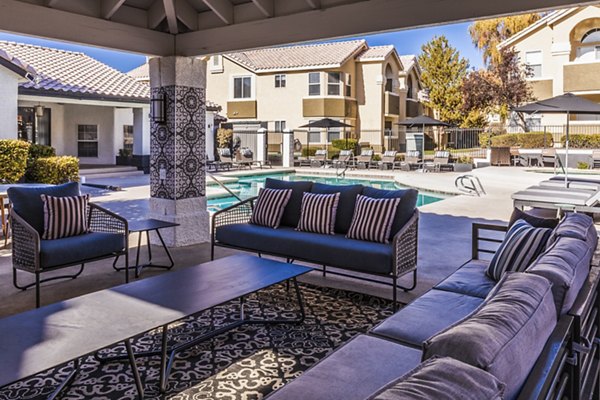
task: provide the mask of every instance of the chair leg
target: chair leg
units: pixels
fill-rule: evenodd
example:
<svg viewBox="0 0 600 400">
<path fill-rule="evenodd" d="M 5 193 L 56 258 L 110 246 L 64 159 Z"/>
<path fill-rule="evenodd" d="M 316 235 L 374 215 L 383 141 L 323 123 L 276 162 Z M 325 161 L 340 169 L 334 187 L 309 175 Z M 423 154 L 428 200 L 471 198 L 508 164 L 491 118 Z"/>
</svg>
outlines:
<svg viewBox="0 0 600 400">
<path fill-rule="evenodd" d="M 393 312 L 396 312 L 398 308 L 397 303 L 397 276 L 394 275 L 392 278 L 392 283 L 393 297 L 392 301 L 393 301 L 392 307 L 393 305 Z"/>
<path fill-rule="evenodd" d="M 323 265 L 322 274 L 323 277 L 326 277 L 326 265 Z"/>
<path fill-rule="evenodd" d="M 40 306 L 40 275 L 39 271 L 35 273 L 36 277 L 35 289 L 36 293 L 36 308 L 39 308 Z"/>
<path fill-rule="evenodd" d="M 128 248 L 125 252 L 125 268 L 126 274 L 125 272 L 126 278 L 126 279 L 125 283 L 129 283 L 129 253 Z"/>
</svg>

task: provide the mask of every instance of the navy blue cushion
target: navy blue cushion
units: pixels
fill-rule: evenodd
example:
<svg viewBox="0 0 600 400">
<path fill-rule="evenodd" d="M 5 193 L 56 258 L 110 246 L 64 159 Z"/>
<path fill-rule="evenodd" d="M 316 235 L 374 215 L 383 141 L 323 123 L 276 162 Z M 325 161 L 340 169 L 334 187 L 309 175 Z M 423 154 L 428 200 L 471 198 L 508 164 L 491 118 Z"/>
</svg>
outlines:
<svg viewBox="0 0 600 400">
<path fill-rule="evenodd" d="M 125 245 L 125 236 L 122 234 L 95 232 L 53 240 L 42 240 L 40 246 L 40 251 L 41 265 L 42 269 L 66 264 L 77 263 L 84 260 L 103 256 L 122 251 Z"/>
<path fill-rule="evenodd" d="M 292 189 L 292 194 L 290 199 L 285 208 L 281 221 L 281 226 L 297 227 L 300 217 L 303 192 L 310 192 L 313 183 L 309 181 L 286 181 L 277 179 L 267 178 L 265 182 L 265 188 L 278 189 Z"/>
<path fill-rule="evenodd" d="M 463 294 L 480 298 L 484 300 L 498 282 L 487 276 L 485 272 L 490 262 L 482 260 L 471 260 L 439 284 L 435 286 L 436 289 Z"/>
<path fill-rule="evenodd" d="M 344 234 L 348 232 L 351 224 L 354 212 L 356 199 L 357 195 L 362 193 L 363 187 L 362 185 L 330 185 L 318 183 L 313 183 L 311 192 L 315 193 L 324 194 L 340 193 L 339 201 L 337 208 L 335 226 L 335 232 Z"/>
<path fill-rule="evenodd" d="M 348 239 L 342 234 L 326 235 L 309 232 L 300 232 L 288 227 L 281 227 L 277 229 L 248 224 L 233 224 L 218 227 L 216 231 L 216 239 L 220 243 L 261 252 L 273 254 L 333 266 L 343 266 L 344 268 L 373 273 L 386 274 L 390 273 L 392 269 L 392 245 Z"/>
<path fill-rule="evenodd" d="M 376 189 L 372 187 L 364 186 L 362 193 L 363 195 L 374 198 L 401 198 L 392 226 L 390 237 L 390 239 L 401 229 L 412 216 L 416 207 L 417 202 L 418 192 L 416 189 L 410 189 L 388 190 Z"/>
<path fill-rule="evenodd" d="M 7 191 L 8 195 L 13 207 L 14 211 L 42 235 L 44 228 L 44 220 L 43 203 L 40 195 L 43 194 L 56 197 L 67 197 L 80 195 L 79 183 L 72 182 L 61 185 L 55 186 L 35 187 L 19 186 L 10 187 Z"/>
</svg>

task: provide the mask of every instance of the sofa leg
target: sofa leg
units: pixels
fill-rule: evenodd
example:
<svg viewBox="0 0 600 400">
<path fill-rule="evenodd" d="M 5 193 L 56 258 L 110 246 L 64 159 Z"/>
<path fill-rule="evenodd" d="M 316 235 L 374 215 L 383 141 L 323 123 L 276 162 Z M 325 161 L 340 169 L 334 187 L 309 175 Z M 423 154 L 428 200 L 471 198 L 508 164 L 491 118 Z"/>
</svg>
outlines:
<svg viewBox="0 0 600 400">
<path fill-rule="evenodd" d="M 322 274 L 323 277 L 326 277 L 326 265 L 323 265 Z"/>
<path fill-rule="evenodd" d="M 211 256 L 210 260 L 213 261 L 214 259 L 215 248 L 214 243 L 211 243 Z"/>
<path fill-rule="evenodd" d="M 393 303 L 392 305 L 393 309 L 392 309 L 394 313 L 396 312 L 398 308 L 397 301 L 397 276 L 393 276 L 392 279 L 392 286 L 393 294 L 392 298 Z"/>
<path fill-rule="evenodd" d="M 38 272 L 35 273 L 36 279 L 35 289 L 36 291 L 36 308 L 39 308 L 40 306 L 40 273 Z"/>
<path fill-rule="evenodd" d="M 125 268 L 126 274 L 125 272 L 126 283 L 129 283 L 129 253 L 128 248 L 127 251 L 125 253 Z M 138 248 L 139 250 L 139 247 Z M 136 267 L 137 269 L 137 266 Z"/>
<path fill-rule="evenodd" d="M 398 285 L 397 287 L 401 289 L 405 292 L 411 291 L 411 290 L 415 289 L 415 288 L 417 284 L 417 272 L 416 268 L 413 272 L 412 277 L 413 275 L 413 279 L 412 283 L 410 287 L 405 287 Z M 396 286 L 395 282 L 394 285 L 395 286 Z"/>
</svg>

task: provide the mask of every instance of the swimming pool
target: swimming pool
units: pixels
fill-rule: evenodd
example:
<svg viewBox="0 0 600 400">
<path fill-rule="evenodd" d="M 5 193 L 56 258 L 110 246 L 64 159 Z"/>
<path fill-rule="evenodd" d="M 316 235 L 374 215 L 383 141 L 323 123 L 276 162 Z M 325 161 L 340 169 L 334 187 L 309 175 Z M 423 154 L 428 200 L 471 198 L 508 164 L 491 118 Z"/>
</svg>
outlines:
<svg viewBox="0 0 600 400">
<path fill-rule="evenodd" d="M 225 186 L 236 193 L 240 198 L 244 199 L 252 197 L 257 195 L 260 188 L 264 187 L 265 180 L 268 178 L 279 179 L 290 181 L 309 180 L 315 182 L 334 185 L 345 185 L 360 184 L 370 186 L 379 189 L 394 190 L 404 188 L 392 181 L 330 177 L 312 176 L 297 175 L 293 173 L 280 174 L 271 174 L 265 175 L 243 176 L 237 177 L 238 181 L 234 183 L 227 183 Z M 210 212 L 214 212 L 239 202 L 235 197 L 223 197 L 208 200 L 208 208 Z M 417 206 L 421 206 L 439 201 L 445 198 L 443 195 L 430 193 L 420 193 L 417 200 Z"/>
</svg>

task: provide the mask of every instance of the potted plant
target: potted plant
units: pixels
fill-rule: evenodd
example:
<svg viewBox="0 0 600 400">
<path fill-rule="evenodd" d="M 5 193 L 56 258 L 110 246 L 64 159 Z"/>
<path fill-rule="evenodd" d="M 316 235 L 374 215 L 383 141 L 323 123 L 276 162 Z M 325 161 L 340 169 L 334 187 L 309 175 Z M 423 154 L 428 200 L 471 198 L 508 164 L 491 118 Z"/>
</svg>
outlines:
<svg viewBox="0 0 600 400">
<path fill-rule="evenodd" d="M 131 150 L 123 148 L 119 149 L 118 154 L 116 157 L 116 165 L 125 166 L 127 166 L 132 165 L 133 157 Z"/>
<path fill-rule="evenodd" d="M 467 172 L 472 171 L 473 167 L 473 158 L 470 156 L 466 155 L 462 155 L 457 158 L 455 164 L 454 162 L 453 168 L 454 172 Z"/>
</svg>

